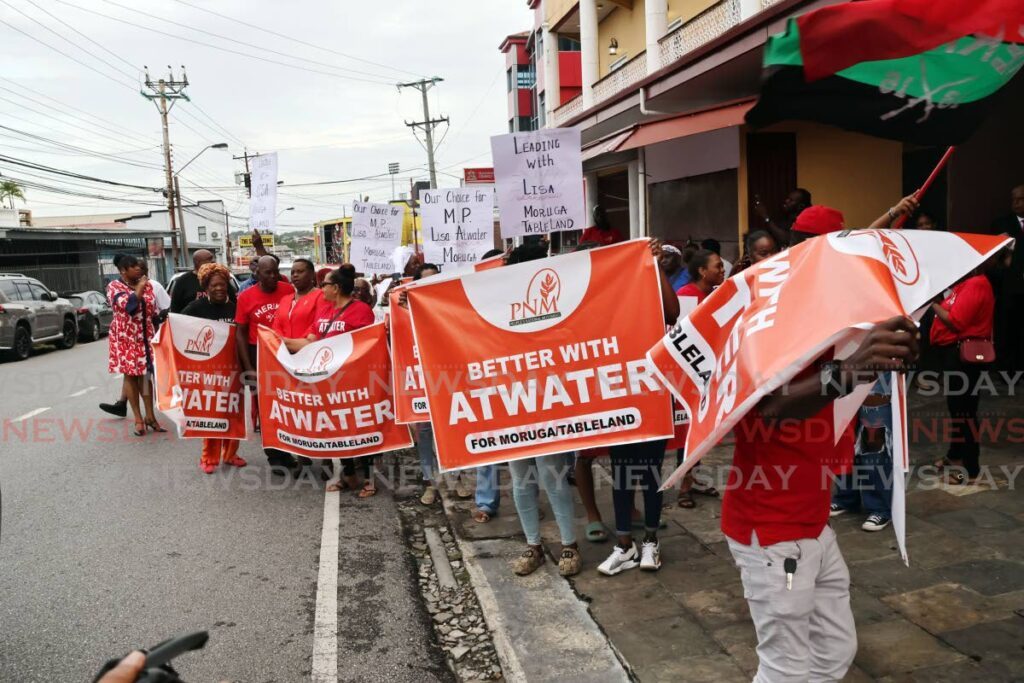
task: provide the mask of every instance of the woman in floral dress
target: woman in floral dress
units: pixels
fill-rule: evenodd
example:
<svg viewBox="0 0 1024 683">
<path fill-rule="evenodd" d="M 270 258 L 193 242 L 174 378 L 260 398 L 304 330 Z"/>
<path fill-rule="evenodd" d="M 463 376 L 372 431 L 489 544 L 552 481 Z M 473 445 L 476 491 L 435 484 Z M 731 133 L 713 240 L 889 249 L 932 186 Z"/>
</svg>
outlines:
<svg viewBox="0 0 1024 683">
<path fill-rule="evenodd" d="M 134 256 L 126 255 L 116 259 L 121 278 L 111 282 L 107 288 L 107 299 L 114 313 L 108 336 L 109 350 L 108 370 L 111 374 L 123 374 L 123 394 L 127 399 L 132 411 L 135 423 L 134 435 L 143 436 L 149 428 L 158 433 L 166 431 L 158 422 L 155 416 L 150 375 L 153 369 L 151 343 L 155 330 L 152 318 L 157 312 L 153 288 L 143 270 L 142 262 Z M 144 404 L 145 416 L 143 420 L 140 407 L 140 395 Z"/>
</svg>

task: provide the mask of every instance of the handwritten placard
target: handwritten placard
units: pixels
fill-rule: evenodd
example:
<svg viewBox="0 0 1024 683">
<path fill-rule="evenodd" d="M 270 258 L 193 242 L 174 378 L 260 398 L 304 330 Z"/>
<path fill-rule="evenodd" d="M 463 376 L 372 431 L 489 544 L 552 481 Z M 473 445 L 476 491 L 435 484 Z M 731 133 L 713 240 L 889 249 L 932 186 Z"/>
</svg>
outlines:
<svg viewBox="0 0 1024 683">
<path fill-rule="evenodd" d="M 258 155 L 252 158 L 250 165 L 250 228 L 256 229 L 261 232 L 270 231 L 275 227 L 277 196 L 278 164 L 277 152 Z"/>
<path fill-rule="evenodd" d="M 443 272 L 472 269 L 473 264 L 479 261 L 484 253 L 494 248 L 494 185 L 475 185 L 458 188 L 421 191 L 422 236 L 425 262 L 441 266 Z"/>
<path fill-rule="evenodd" d="M 353 217 L 351 231 L 350 260 L 357 271 L 368 275 L 381 274 L 389 274 L 393 272 L 392 254 L 401 244 L 405 206 L 400 204 L 387 204 L 360 202 L 353 203 Z"/>
<path fill-rule="evenodd" d="M 491 137 L 502 237 L 541 235 L 556 231 L 577 230 L 587 228 L 585 216 L 580 132 L 578 128 L 557 128 Z"/>
</svg>

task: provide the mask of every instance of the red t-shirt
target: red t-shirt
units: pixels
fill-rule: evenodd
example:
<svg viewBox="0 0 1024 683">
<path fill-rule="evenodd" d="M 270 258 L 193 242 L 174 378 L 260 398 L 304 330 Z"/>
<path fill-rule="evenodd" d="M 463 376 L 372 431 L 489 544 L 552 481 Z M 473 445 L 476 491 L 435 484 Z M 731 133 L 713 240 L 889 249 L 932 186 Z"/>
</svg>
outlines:
<svg viewBox="0 0 1024 683">
<path fill-rule="evenodd" d="M 852 423 L 834 445 L 833 403 L 811 418 L 800 421 L 789 419 L 767 422 L 753 409 L 732 430 L 736 439 L 733 463 L 722 505 L 721 527 L 724 534 L 738 543 L 750 545 L 755 531 L 760 545 L 767 546 L 781 542 L 818 537 L 829 518 L 833 475 L 849 471 L 854 451 Z M 815 363 L 799 376 L 819 371 Z"/>
<path fill-rule="evenodd" d="M 257 342 L 258 326 L 262 324 L 269 327 L 273 325 L 279 303 L 286 296 L 294 293 L 294 288 L 290 283 L 278 281 L 274 292 L 270 293 L 264 291 L 260 285 L 255 285 L 247 289 L 239 295 L 236 307 L 236 323 L 248 325 L 248 342 L 254 346 Z"/>
<path fill-rule="evenodd" d="M 318 340 L 350 332 L 372 324 L 376 321 L 372 308 L 361 301 L 353 299 L 340 313 L 333 303 L 323 299 L 318 309 L 313 322 L 307 330 L 305 336 L 314 335 Z"/>
<path fill-rule="evenodd" d="M 314 322 L 318 311 L 323 301 L 323 290 L 315 288 L 296 300 L 294 293 L 283 298 L 280 302 L 273 324 L 273 329 L 282 337 L 288 339 L 295 339 L 305 337 L 310 327 Z"/>
<path fill-rule="evenodd" d="M 595 242 L 603 246 L 606 246 L 624 241 L 620 232 L 614 228 L 610 228 L 607 230 L 602 230 L 595 226 L 592 226 L 585 229 L 582 234 L 580 239 L 580 243 L 591 242 Z"/>
<path fill-rule="evenodd" d="M 940 306 L 949 312 L 952 321 L 959 333 L 951 331 L 942 321 L 936 318 L 931 324 L 930 341 L 933 346 L 949 346 L 965 339 L 992 339 L 995 299 L 991 283 L 985 275 L 976 275 L 952 287 L 952 293 Z"/>
</svg>

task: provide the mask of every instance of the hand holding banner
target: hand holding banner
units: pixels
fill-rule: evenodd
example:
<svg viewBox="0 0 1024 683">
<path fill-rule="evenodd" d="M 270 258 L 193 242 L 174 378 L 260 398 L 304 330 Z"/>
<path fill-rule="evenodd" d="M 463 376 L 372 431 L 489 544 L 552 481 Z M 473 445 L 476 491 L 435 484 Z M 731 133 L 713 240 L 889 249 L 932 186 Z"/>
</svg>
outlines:
<svg viewBox="0 0 1024 683">
<path fill-rule="evenodd" d="M 246 431 L 240 367 L 235 340 L 235 328 L 231 324 L 171 313 L 153 341 L 157 408 L 175 422 L 180 438 L 246 439 Z"/>
</svg>

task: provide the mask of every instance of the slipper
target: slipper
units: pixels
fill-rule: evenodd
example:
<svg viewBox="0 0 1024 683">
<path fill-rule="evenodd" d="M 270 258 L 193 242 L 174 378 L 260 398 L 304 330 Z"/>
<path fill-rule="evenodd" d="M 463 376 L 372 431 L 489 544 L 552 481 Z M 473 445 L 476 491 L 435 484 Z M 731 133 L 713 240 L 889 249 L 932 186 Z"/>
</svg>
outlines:
<svg viewBox="0 0 1024 683">
<path fill-rule="evenodd" d="M 359 498 L 364 499 L 371 497 L 377 494 L 377 490 L 375 486 L 370 482 L 366 482 L 361 489 L 358 494 L 357 494 Z"/>
<path fill-rule="evenodd" d="M 330 483 L 327 485 L 325 490 L 328 492 L 339 492 L 344 490 L 347 488 L 345 484 L 342 480 L 338 480 Z"/>
<path fill-rule="evenodd" d="M 692 496 L 690 491 L 683 492 L 681 491 L 678 496 L 677 505 L 679 508 L 688 509 L 692 509 L 696 507 L 696 504 Z"/>
<path fill-rule="evenodd" d="M 489 522 L 492 518 L 490 514 L 486 510 L 478 509 L 473 513 L 472 517 L 475 522 L 482 524 Z"/>
<path fill-rule="evenodd" d="M 608 534 L 603 522 L 595 521 L 587 524 L 585 533 L 587 540 L 593 543 L 600 543 L 608 540 Z"/>
</svg>

